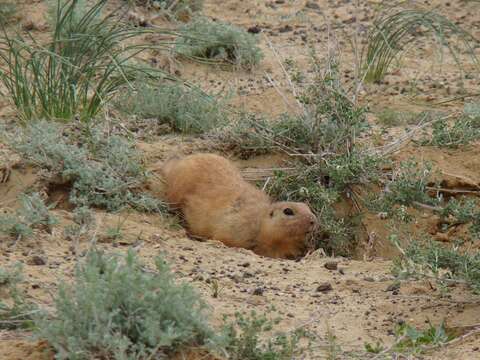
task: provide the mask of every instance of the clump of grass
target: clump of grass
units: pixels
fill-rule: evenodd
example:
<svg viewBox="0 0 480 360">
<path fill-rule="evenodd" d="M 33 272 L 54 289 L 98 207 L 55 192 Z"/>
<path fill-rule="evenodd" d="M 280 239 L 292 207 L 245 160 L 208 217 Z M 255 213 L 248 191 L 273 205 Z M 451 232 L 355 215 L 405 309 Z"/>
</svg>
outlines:
<svg viewBox="0 0 480 360">
<path fill-rule="evenodd" d="M 0 301 L 0 329 L 5 330 L 12 330 L 21 328 L 28 329 L 33 326 L 33 316 L 37 310 L 34 304 L 26 300 L 26 295 L 24 291 L 20 289 L 19 284 L 21 284 L 23 280 L 21 265 L 19 263 L 10 268 L 4 267 L 0 269 L 0 289 L 6 290 Z"/>
<path fill-rule="evenodd" d="M 185 133 L 192 133 L 197 134 L 206 132 L 223 124 L 226 118 L 226 113 L 224 105 L 220 100 L 203 92 L 199 88 L 187 87 L 183 84 L 176 82 L 165 82 L 158 84 L 152 84 L 145 81 L 137 82 L 135 91 L 129 91 L 117 101 L 118 107 L 125 112 L 153 122 L 159 127 L 163 126 L 167 126 L 174 131 Z"/>
<path fill-rule="evenodd" d="M 51 215 L 49 211 L 53 205 L 47 207 L 41 197 L 37 192 L 29 195 L 25 194 L 20 196 L 21 206 L 14 214 L 6 214 L 0 216 L 0 232 L 12 237 L 18 240 L 32 235 L 34 228 L 43 229 L 51 232 L 52 226 L 58 222 L 56 218 Z"/>
<path fill-rule="evenodd" d="M 182 36 L 177 38 L 175 48 L 177 53 L 184 56 L 201 60 L 207 59 L 222 63 L 236 65 L 247 68 L 251 68 L 259 63 L 263 56 L 261 51 L 257 44 L 257 38 L 253 35 L 248 33 L 243 29 L 225 23 L 215 22 L 203 17 L 198 17 L 191 22 L 183 26 L 179 31 Z"/>
<path fill-rule="evenodd" d="M 72 12 L 68 14 L 68 21 L 63 25 L 58 28 L 62 33 L 61 37 L 65 39 L 74 35 L 81 35 L 80 31 L 87 31 L 87 36 L 90 36 L 94 34 L 88 34 L 89 30 L 88 28 L 83 28 L 80 23 L 87 13 L 89 11 L 93 9 L 95 13 L 93 21 L 101 21 L 101 7 L 90 8 L 86 0 L 47 0 L 47 19 L 50 25 L 54 30 L 57 26 L 57 21 L 63 17 L 69 6 L 74 8 Z"/>
<path fill-rule="evenodd" d="M 145 48 L 141 45 L 125 45 L 125 41 L 146 32 L 148 30 L 130 29 L 113 17 L 115 12 L 104 17 L 99 16 L 108 0 L 99 0 L 89 7 L 82 9 L 83 0 L 58 0 L 52 13 L 53 21 L 52 38 L 46 43 L 39 44 L 32 36 L 25 38 L 18 34 L 12 37 L 6 32 L 0 41 L 0 58 L 3 62 L 0 73 L 0 79 L 23 121 L 42 119 L 57 119 L 69 121 L 76 117 L 86 121 L 95 116 L 114 95 L 118 89 L 140 72 L 139 68 L 131 65 L 131 59 Z"/>
<path fill-rule="evenodd" d="M 183 346 L 207 346 L 214 337 L 213 331 L 208 322 L 206 305 L 188 284 L 177 284 L 164 260 L 156 258 L 156 272 L 145 272 L 142 265 L 131 250 L 125 258 L 108 256 L 98 251 L 91 251 L 85 262 L 77 267 L 73 285 L 61 284 L 55 300 L 56 311 L 53 318 L 47 315 L 41 317 L 36 321 L 38 336 L 45 339 L 54 347 L 58 359 L 80 360 L 97 357 L 123 359 L 153 358 L 170 355 Z"/>
<path fill-rule="evenodd" d="M 268 360 L 272 359 L 285 360 L 289 360 L 302 355 L 306 350 L 298 345 L 300 340 L 308 336 L 304 329 L 295 330 L 292 334 L 279 333 L 269 337 L 268 341 L 262 340 L 262 336 L 272 331 L 274 326 L 278 323 L 279 319 L 269 319 L 264 315 L 259 316 L 253 311 L 247 315 L 237 312 L 234 321 L 229 322 L 225 319 L 226 324 L 223 331 L 226 338 L 226 351 L 229 355 L 229 359 L 236 360 Z"/>
<path fill-rule="evenodd" d="M 372 81 L 380 81 L 386 74 L 394 60 L 399 58 L 405 50 L 420 37 L 433 36 L 441 47 L 446 47 L 459 66 L 462 66 L 457 54 L 461 52 L 461 46 L 478 66 L 478 62 L 475 53 L 475 48 L 479 41 L 462 29 L 449 19 L 433 11 L 422 9 L 404 9 L 392 8 L 377 20 L 368 35 L 365 64 L 366 72 L 366 79 Z"/>
<path fill-rule="evenodd" d="M 0 0 L 0 25 L 4 25 L 7 24 L 12 21 L 17 12 L 17 6 L 16 1 L 8 0 Z"/>
<path fill-rule="evenodd" d="M 27 127 L 10 139 L 11 146 L 28 161 L 50 172 L 51 178 L 71 186 L 69 201 L 76 206 L 99 207 L 112 211 L 119 210 L 128 206 L 145 211 L 161 211 L 165 208 L 160 201 L 149 196 L 140 190 L 146 178 L 146 173 L 142 163 L 141 155 L 135 148 L 133 143 L 117 135 L 109 135 L 97 128 L 86 128 L 84 133 L 76 133 L 72 130 L 70 133 L 59 124 L 42 121 L 29 123 Z"/>
<path fill-rule="evenodd" d="M 452 123 L 448 123 L 447 121 L 436 121 L 432 126 L 432 131 L 431 135 L 426 135 L 420 142 L 421 145 L 430 145 L 440 147 L 457 148 L 461 146 L 467 145 L 474 141 L 480 139 L 480 115 L 475 116 L 464 114 L 466 115 L 461 116 Z"/>
<path fill-rule="evenodd" d="M 307 119 L 294 117 L 288 114 L 284 114 L 273 120 L 269 120 L 264 117 L 259 117 L 253 114 L 243 113 L 238 119 L 230 124 L 215 131 L 212 135 L 221 147 L 245 159 L 255 155 L 266 154 L 275 151 L 292 149 L 299 153 L 307 152 L 311 150 L 311 142 L 314 135 Z"/>
<path fill-rule="evenodd" d="M 394 265 L 393 271 L 395 275 L 403 278 L 410 277 L 418 278 L 429 277 L 437 279 L 440 283 L 459 282 L 465 282 L 476 293 L 480 293 L 480 253 L 470 254 L 466 252 L 462 252 L 455 246 L 442 246 L 431 240 L 422 241 L 413 239 L 409 243 L 406 249 L 402 249 L 399 244 L 398 236 L 392 235 L 391 240 L 395 243 L 402 253 L 401 257 L 397 258 Z"/>
<path fill-rule="evenodd" d="M 377 114 L 378 122 L 383 125 L 388 127 L 392 127 L 396 126 L 417 124 L 422 114 L 417 114 L 413 112 L 405 111 L 406 112 L 396 111 L 388 108 L 383 110 Z"/>
<path fill-rule="evenodd" d="M 386 185 L 385 200 L 391 204 L 396 204 L 409 206 L 415 203 L 413 202 L 427 203 L 431 203 L 431 199 L 427 193 L 427 188 L 432 172 L 432 167 L 430 163 L 420 164 L 416 160 L 411 159 L 401 163 L 398 169 L 392 173 L 392 177 L 389 183 Z"/>
</svg>

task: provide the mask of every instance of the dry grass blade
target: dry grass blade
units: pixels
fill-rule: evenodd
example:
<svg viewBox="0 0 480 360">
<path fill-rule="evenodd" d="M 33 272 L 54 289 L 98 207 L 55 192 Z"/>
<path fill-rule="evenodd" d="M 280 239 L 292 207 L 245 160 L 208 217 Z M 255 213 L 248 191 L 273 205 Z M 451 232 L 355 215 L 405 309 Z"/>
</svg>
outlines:
<svg viewBox="0 0 480 360">
<path fill-rule="evenodd" d="M 366 72 L 366 80 L 373 81 L 379 81 L 384 77 L 393 61 L 397 58 L 404 52 L 408 45 L 412 44 L 421 36 L 423 37 L 429 35 L 433 36 L 441 47 L 446 47 L 458 65 L 461 67 L 461 61 L 458 55 L 460 51 L 459 47 L 462 46 L 464 51 L 469 55 L 477 67 L 480 65 L 475 54 L 475 48 L 479 42 L 470 34 L 445 17 L 432 11 L 420 9 L 406 9 L 387 14 L 380 19 L 368 36 L 368 43 L 365 62 Z"/>
</svg>

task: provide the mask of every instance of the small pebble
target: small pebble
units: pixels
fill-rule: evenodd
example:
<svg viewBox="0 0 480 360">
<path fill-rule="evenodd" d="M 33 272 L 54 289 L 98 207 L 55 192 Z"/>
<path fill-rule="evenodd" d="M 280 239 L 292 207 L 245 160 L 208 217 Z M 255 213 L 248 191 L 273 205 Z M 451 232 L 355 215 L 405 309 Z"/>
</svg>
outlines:
<svg viewBox="0 0 480 360">
<path fill-rule="evenodd" d="M 324 264 L 324 267 L 329 270 L 337 270 L 338 266 L 338 263 L 334 261 L 329 261 Z"/>
<path fill-rule="evenodd" d="M 331 284 L 327 282 L 326 282 L 319 285 L 316 290 L 318 292 L 328 292 L 332 290 L 333 290 L 333 288 Z"/>
</svg>

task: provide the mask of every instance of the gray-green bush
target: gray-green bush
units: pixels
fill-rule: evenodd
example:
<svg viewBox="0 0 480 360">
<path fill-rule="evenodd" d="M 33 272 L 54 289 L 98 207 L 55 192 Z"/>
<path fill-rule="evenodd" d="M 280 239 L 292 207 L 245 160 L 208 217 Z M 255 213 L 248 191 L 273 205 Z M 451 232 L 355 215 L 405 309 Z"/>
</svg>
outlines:
<svg viewBox="0 0 480 360">
<path fill-rule="evenodd" d="M 36 320 L 38 336 L 47 340 L 55 349 L 57 359 L 81 360 L 96 357 L 122 359 L 138 359 L 155 358 L 171 354 L 183 346 L 208 346 L 214 337 L 213 331 L 208 322 L 206 305 L 188 284 L 177 283 L 164 261 L 159 258 L 155 259 L 156 271 L 146 272 L 132 250 L 123 258 L 108 256 L 99 251 L 90 251 L 85 262 L 77 267 L 74 280 L 71 285 L 61 284 L 55 300 L 55 314 L 51 317 L 45 314 Z"/>
<path fill-rule="evenodd" d="M 238 27 L 224 23 L 213 21 L 203 17 L 198 17 L 178 30 L 182 36 L 177 38 L 175 46 L 176 52 L 187 57 L 197 59 L 207 59 L 218 62 L 242 66 L 246 68 L 250 68 L 258 64 L 261 60 L 263 56 L 261 51 L 257 44 L 257 38 L 253 35 Z"/>
<path fill-rule="evenodd" d="M 48 212 L 52 206 L 46 206 L 41 196 L 37 193 L 32 194 L 22 194 L 20 197 L 21 207 L 13 214 L 4 214 L 0 215 L 0 232 L 16 239 L 24 238 L 30 236 L 35 228 L 44 229 L 50 232 L 53 225 L 57 224 L 57 219 Z"/>
<path fill-rule="evenodd" d="M 11 330 L 22 328 L 27 329 L 33 327 L 33 317 L 37 310 L 37 307 L 32 303 L 26 299 L 26 295 L 19 285 L 23 282 L 22 268 L 20 263 L 18 263 L 13 266 L 0 268 L 0 288 L 2 291 L 2 298 L 0 301 L 0 329 Z"/>
<path fill-rule="evenodd" d="M 17 6 L 16 1 L 10 0 L 0 0 L 0 25 L 4 25 L 7 24 L 12 21 L 13 18 L 17 12 Z"/>
<path fill-rule="evenodd" d="M 118 135 L 108 135 L 97 127 L 87 127 L 83 128 L 85 132 L 76 133 L 65 128 L 58 124 L 42 121 L 29 123 L 26 128 L 18 131 L 9 141 L 13 148 L 18 152 L 28 161 L 50 172 L 51 177 L 58 182 L 71 186 L 69 201 L 76 206 L 93 206 L 105 208 L 110 211 L 119 210 L 128 206 L 145 211 L 160 211 L 164 209 L 164 205 L 159 201 L 142 192 L 141 188 L 146 178 L 146 172 L 143 166 L 140 153 L 136 150 L 133 143 Z"/>
<path fill-rule="evenodd" d="M 475 114 L 473 107 L 471 112 L 466 111 L 465 114 L 454 120 L 450 123 L 446 121 L 436 121 L 432 126 L 432 133 L 424 136 L 420 141 L 420 145 L 430 145 L 440 147 L 457 148 L 460 146 L 464 146 L 480 139 L 480 114 Z"/>
<path fill-rule="evenodd" d="M 120 109 L 128 114 L 132 114 L 155 123 L 157 127 L 166 125 L 170 129 L 183 133 L 192 133 L 197 134 L 206 132 L 225 123 L 227 114 L 223 103 L 215 97 L 207 94 L 197 88 L 187 87 L 183 84 L 176 82 L 149 83 L 145 81 L 138 81 L 135 85 L 136 91 L 127 91 L 125 95 L 119 98 L 117 105 Z"/>
</svg>

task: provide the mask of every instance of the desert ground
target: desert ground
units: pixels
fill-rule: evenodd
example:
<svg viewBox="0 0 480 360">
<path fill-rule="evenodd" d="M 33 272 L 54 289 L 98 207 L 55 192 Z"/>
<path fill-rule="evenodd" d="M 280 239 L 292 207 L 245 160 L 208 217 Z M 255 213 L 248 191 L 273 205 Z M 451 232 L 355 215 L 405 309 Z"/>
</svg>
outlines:
<svg viewBox="0 0 480 360">
<path fill-rule="evenodd" d="M 5 142 L 0 142 L 0 168 L 8 174 L 0 184 L 0 208 L 5 211 L 19 208 L 18 196 L 29 189 L 35 189 L 47 195 L 48 202 L 57 205 L 49 211 L 60 221 L 49 231 L 35 230 L 34 235 L 21 241 L 3 240 L 0 246 L 0 266 L 22 262 L 27 299 L 44 309 L 54 309 L 54 296 L 61 281 L 71 282 L 75 267 L 95 240 L 97 245 L 108 252 L 124 253 L 133 247 L 147 267 L 152 265 L 155 257 L 162 254 L 179 280 L 191 284 L 211 306 L 214 323 L 220 323 L 223 315 L 243 311 L 268 312 L 273 305 L 275 315 L 282 319 L 274 330 L 289 332 L 303 327 L 314 334 L 311 351 L 298 358 L 315 359 L 377 358 L 480 359 L 480 297 L 461 281 L 442 288 L 431 276 L 399 280 L 392 273 L 393 261 L 402 254 L 389 240 L 388 221 L 377 213 L 362 208 L 357 243 L 350 256 L 336 256 L 316 248 L 298 260 L 271 259 L 258 256 L 249 250 L 230 248 L 215 240 L 201 241 L 190 238 L 183 227 L 175 223 L 173 216 L 125 209 L 117 213 L 94 207 L 95 228 L 77 244 L 66 238 L 63 229 L 73 223 L 73 208 L 68 200 L 68 187 L 46 182 L 42 169 L 28 163 Z M 227 1 L 205 0 L 202 12 L 207 17 L 233 24 L 246 30 L 255 28 L 264 59 L 252 69 L 230 68 L 174 57 L 171 53 L 151 50 L 142 54 L 141 58 L 211 93 L 230 93 L 229 105 L 237 109 L 274 118 L 283 113 L 296 113 L 299 109 L 294 93 L 302 90 L 302 84 L 293 84 L 283 65 L 286 59 L 292 59 L 300 70 L 308 69 L 312 47 L 320 58 L 333 51 L 339 57 L 341 80 L 347 84 L 354 84 L 361 48 L 382 2 L 375 0 L 354 1 L 328 0 Z M 379 148 L 394 143 L 416 129 L 416 124 L 396 124 L 385 127 L 378 118 L 383 111 L 408 112 L 437 111 L 446 115 L 462 111 L 466 102 L 480 100 L 464 94 L 478 94 L 480 71 L 474 76 L 465 76 L 465 72 L 474 72 L 470 59 L 461 53 L 465 68 L 462 72 L 447 52 L 441 60 L 433 39 L 426 38 L 421 46 L 411 46 L 399 62 L 394 64 L 382 81 L 365 83 L 357 89 L 358 104 L 368 107 L 367 119 L 371 127 L 367 140 Z M 201 136 L 167 133 L 135 137 L 136 148 L 141 152 L 145 166 L 153 174 L 145 186 L 147 192 L 161 198 L 160 164 L 174 153 L 188 154 L 208 150 L 224 155 L 236 163 L 246 176 L 286 165 L 284 154 L 264 154 L 243 159 L 219 148 L 209 148 L 211 139 Z M 431 162 L 444 189 L 467 191 L 474 199 L 480 192 L 480 144 L 478 140 L 455 148 L 420 146 L 416 141 L 404 141 L 388 155 L 395 164 L 410 158 Z M 375 344 L 381 342 L 386 350 L 395 342 L 395 325 L 406 323 L 418 329 L 425 329 L 430 322 L 437 325 L 443 322 L 446 329 L 456 334 L 457 339 L 418 354 L 396 355 L 386 351 L 376 355 L 362 355 L 365 343 Z M 5 330 L 0 331 L 0 359 L 50 360 L 54 356 L 45 340 L 33 338 L 29 330 Z M 448 17 L 480 40 L 480 3 L 460 0 L 445 1 L 429 0 L 420 4 Z M 21 32 L 29 31 L 40 42 L 49 30 L 45 0 L 19 1 L 18 25 Z M 426 208 L 409 208 L 416 220 L 407 228 L 410 234 L 427 230 L 441 245 L 450 246 L 462 228 L 442 233 L 439 217 Z M 130 12 L 155 27 L 175 29 L 176 23 L 157 15 L 158 11 L 137 4 Z M 18 126 L 16 110 L 6 95 L 0 98 L 0 120 L 11 130 Z M 105 115 L 127 125 L 129 119 L 116 111 L 107 109 Z M 121 237 L 113 241 L 105 232 L 121 223 Z M 479 252 L 479 239 L 466 245 L 471 255 Z M 339 213 L 351 211 L 352 205 L 345 202 L 338 205 Z M 112 9 L 121 4 L 120 0 L 111 0 L 107 7 Z M 154 43 L 155 39 L 147 36 L 145 40 Z M 214 297 L 212 283 L 218 290 Z"/>
</svg>

